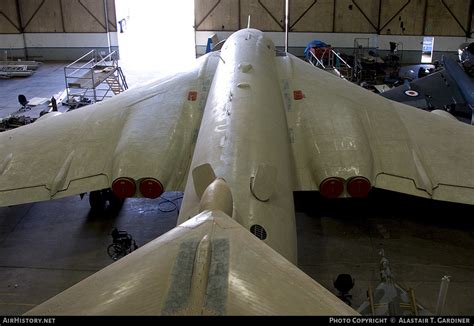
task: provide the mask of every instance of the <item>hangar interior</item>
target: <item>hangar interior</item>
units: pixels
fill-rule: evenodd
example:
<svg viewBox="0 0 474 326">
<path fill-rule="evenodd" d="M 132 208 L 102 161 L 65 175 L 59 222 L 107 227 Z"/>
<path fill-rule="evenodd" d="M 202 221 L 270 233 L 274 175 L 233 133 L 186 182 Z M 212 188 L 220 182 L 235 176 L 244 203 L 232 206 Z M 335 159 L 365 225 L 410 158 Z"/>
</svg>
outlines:
<svg viewBox="0 0 474 326">
<path fill-rule="evenodd" d="M 182 69 L 188 60 L 205 54 L 209 47 L 227 39 L 234 32 L 249 25 L 268 34 L 280 52 L 285 50 L 305 60 L 305 49 L 312 40 L 321 40 L 342 55 L 351 55 L 360 50 L 375 53 L 374 57 L 384 58 L 392 53 L 391 45 L 395 43 L 401 66 L 420 64 L 424 37 L 434 37 L 431 64 L 445 56 L 457 58 L 460 44 L 473 43 L 473 0 L 280 0 L 183 0 L 177 5 L 192 8 L 191 37 L 175 33 L 165 25 L 157 30 L 157 21 L 172 17 L 166 24 L 184 24 L 176 18 L 183 15 L 177 8 L 153 12 L 145 19 L 150 32 L 137 41 L 136 35 L 126 40 L 132 26 L 123 0 L 94 1 L 90 0 L 2 0 L 0 4 L 0 60 L 22 66 L 15 71 L 30 71 L 27 62 L 41 62 L 29 76 L 4 76 L 0 80 L 0 119 L 14 118 L 14 128 L 33 122 L 43 110 L 52 108 L 47 100 L 23 113 L 37 116 L 28 119 L 15 116 L 24 105 L 17 102 L 21 93 L 29 99 L 58 97 L 58 111 L 66 111 L 71 103 L 59 104 L 69 97 L 66 67 L 92 50 L 94 56 L 91 70 L 112 52 L 116 61 L 112 67 L 121 90 L 116 92 L 107 80 L 107 91 L 113 96 L 141 84 Z M 373 300 L 367 295 L 381 283 L 381 251 L 389 261 L 394 281 L 415 299 L 417 303 L 385 308 L 391 315 L 415 309 L 438 315 L 472 315 L 474 311 L 474 210 L 472 205 L 437 202 L 375 190 L 368 199 L 324 199 L 316 192 L 298 192 L 294 194 L 298 242 L 298 267 L 334 294 L 340 294 L 334 283 L 338 275 L 349 273 L 355 282 L 347 299 L 355 310 Z M 36 203 L 0 207 L 0 315 L 20 315 L 114 262 L 106 251 L 112 240 L 110 232 L 115 227 L 130 233 L 140 247 L 175 227 L 183 193 L 170 191 L 157 200 L 128 198 L 120 212 L 107 209 L 98 213 L 89 209 L 90 194 Z M 448 285 L 446 297 L 441 298 L 439 289 Z M 131 51 L 139 59 L 126 59 Z M 286 34 L 286 13 L 288 13 L 288 30 Z M 161 32 L 169 38 L 158 39 Z M 131 48 L 121 46 L 129 41 Z M 458 141 L 472 142 L 472 138 Z"/>
<path fill-rule="evenodd" d="M 403 47 L 405 63 L 419 62 L 421 36 L 436 36 L 433 55 L 436 61 L 443 53 L 456 52 L 460 43 L 472 41 L 472 3 L 468 1 L 376 1 L 372 0 L 356 1 L 349 0 L 325 1 L 304 0 L 290 1 L 288 8 L 288 40 L 285 39 L 285 1 L 217 0 L 215 1 L 196 1 L 196 34 L 197 52 L 202 53 L 209 32 L 216 33 L 219 39 L 225 39 L 228 33 L 246 27 L 250 14 L 252 27 L 270 32 L 276 45 L 280 47 L 284 47 L 287 40 L 289 51 L 297 55 L 301 55 L 305 47 L 315 37 L 343 51 L 352 52 L 355 40 L 361 39 L 360 45 L 385 53 L 390 51 L 390 42 L 400 43 Z"/>
</svg>

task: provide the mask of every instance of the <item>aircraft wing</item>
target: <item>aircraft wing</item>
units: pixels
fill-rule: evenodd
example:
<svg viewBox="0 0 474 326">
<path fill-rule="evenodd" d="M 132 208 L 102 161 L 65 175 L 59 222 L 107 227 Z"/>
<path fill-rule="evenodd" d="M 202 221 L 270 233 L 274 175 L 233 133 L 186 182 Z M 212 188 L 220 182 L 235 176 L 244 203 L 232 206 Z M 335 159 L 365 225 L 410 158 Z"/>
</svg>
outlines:
<svg viewBox="0 0 474 326">
<path fill-rule="evenodd" d="M 474 80 L 463 70 L 459 64 L 449 57 L 443 57 L 443 64 L 445 69 L 405 84 L 382 93 L 380 95 L 386 98 L 415 107 L 427 110 L 440 109 L 448 108 L 450 113 L 457 117 L 461 121 L 472 124 L 474 123 Z"/>
<path fill-rule="evenodd" d="M 357 315 L 359 314 L 276 252 L 223 212 L 216 210 L 207 210 L 182 224 L 167 233 L 54 297 L 27 312 L 27 315 L 245 315 Z"/>
<path fill-rule="evenodd" d="M 402 85 L 381 93 L 380 95 L 386 98 L 415 107 L 423 109 L 428 109 L 443 108 L 443 107 L 458 103 L 466 103 L 454 80 L 445 70 L 442 70 L 426 76 L 409 82 L 409 85 Z"/>
<path fill-rule="evenodd" d="M 320 190 L 320 185 L 328 178 L 338 178 L 343 179 L 347 188 L 348 181 L 355 177 L 364 177 L 375 187 L 427 198 L 470 204 L 474 204 L 474 130 L 472 126 L 431 113 L 420 110 L 414 110 L 408 106 L 391 101 L 313 67 L 291 55 L 279 58 L 279 73 L 287 111 L 287 117 L 296 173 L 295 190 Z M 342 196 L 348 196 L 348 189 L 343 190 Z"/>
<path fill-rule="evenodd" d="M 137 181 L 143 178 L 154 178 L 160 181 L 166 189 L 183 190 L 195 142 L 210 85 L 219 59 L 216 54 L 210 54 L 198 60 L 194 68 L 186 72 L 158 80 L 138 88 L 132 89 L 108 100 L 58 116 L 45 116 L 33 124 L 0 134 L 0 206 L 11 205 L 52 199 L 111 187 L 113 181 L 122 177 L 131 178 Z"/>
</svg>

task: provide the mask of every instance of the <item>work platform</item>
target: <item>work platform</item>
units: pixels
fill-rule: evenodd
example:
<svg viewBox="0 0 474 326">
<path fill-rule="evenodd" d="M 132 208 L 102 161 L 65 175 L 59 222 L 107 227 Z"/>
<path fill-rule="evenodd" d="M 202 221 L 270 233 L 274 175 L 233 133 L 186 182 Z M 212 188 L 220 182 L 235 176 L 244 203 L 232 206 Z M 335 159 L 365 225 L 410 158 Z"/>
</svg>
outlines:
<svg viewBox="0 0 474 326">
<path fill-rule="evenodd" d="M 320 48 L 313 47 L 308 50 L 306 57 L 306 61 L 315 67 L 322 69 L 339 77 L 347 80 L 352 81 L 353 79 L 353 68 L 337 53 L 330 47 L 326 47 Z"/>
<path fill-rule="evenodd" d="M 67 95 L 63 103 L 73 108 L 98 102 L 129 89 L 124 75 L 118 64 L 118 56 L 116 51 L 112 52 L 104 57 L 100 56 L 96 50 L 92 50 L 64 68 Z"/>
</svg>

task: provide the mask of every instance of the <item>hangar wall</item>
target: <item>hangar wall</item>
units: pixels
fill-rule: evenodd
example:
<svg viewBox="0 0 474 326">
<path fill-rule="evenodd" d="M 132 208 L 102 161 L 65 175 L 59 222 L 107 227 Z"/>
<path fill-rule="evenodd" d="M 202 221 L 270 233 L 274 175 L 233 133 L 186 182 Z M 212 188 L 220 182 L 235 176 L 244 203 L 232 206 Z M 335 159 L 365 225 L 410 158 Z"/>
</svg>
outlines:
<svg viewBox="0 0 474 326">
<path fill-rule="evenodd" d="M 405 62 L 414 62 L 419 60 L 423 35 L 435 35 L 435 59 L 446 53 L 454 53 L 462 42 L 472 42 L 473 20 L 473 0 L 290 0 L 289 15 L 289 51 L 301 56 L 308 42 L 314 39 L 319 39 L 349 54 L 353 51 L 355 38 L 367 40 L 369 47 L 383 54 L 389 50 L 389 42 L 399 42 L 404 51 L 403 58 Z M 0 59 L 18 57 L 42 60 L 73 60 L 92 49 L 106 51 L 118 49 L 115 0 L 0 0 Z M 285 43 L 285 0 L 195 0 L 196 51 L 198 55 L 205 52 L 208 37 L 216 32 L 221 41 L 232 32 L 247 26 L 248 15 L 251 14 L 251 26 L 269 32 L 278 47 L 283 47 Z M 107 22 L 104 8 L 107 3 Z"/>
<path fill-rule="evenodd" d="M 91 50 L 96 49 L 103 53 L 109 53 L 109 45 L 111 51 L 118 49 L 115 7 L 115 0 L 1 0 L 0 5 L 0 59 L 9 58 L 24 58 L 40 60 L 74 60 Z"/>
<path fill-rule="evenodd" d="M 354 39 L 363 39 L 360 43 L 368 44 L 371 49 L 377 49 L 381 55 L 389 53 L 389 42 L 400 43 L 400 49 L 403 49 L 403 62 L 419 62 L 423 36 L 435 36 L 434 60 L 439 60 L 443 54 L 455 54 L 461 43 L 474 41 L 472 37 L 473 27 L 473 0 L 467 0 L 289 0 L 289 51 L 301 56 L 306 46 L 311 40 L 319 39 L 349 54 L 354 50 Z M 199 55 L 205 52 L 208 37 L 215 33 L 221 41 L 233 31 L 246 27 L 248 14 L 251 14 L 251 27 L 269 32 L 276 45 L 281 48 L 285 46 L 285 0 L 195 0 L 196 51 Z"/>
</svg>

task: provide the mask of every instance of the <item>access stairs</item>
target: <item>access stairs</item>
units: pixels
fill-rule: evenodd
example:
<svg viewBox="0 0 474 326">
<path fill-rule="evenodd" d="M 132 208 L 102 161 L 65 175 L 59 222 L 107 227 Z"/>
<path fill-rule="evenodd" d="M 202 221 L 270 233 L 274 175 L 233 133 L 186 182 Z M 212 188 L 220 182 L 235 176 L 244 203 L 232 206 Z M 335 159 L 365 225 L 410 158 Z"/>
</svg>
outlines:
<svg viewBox="0 0 474 326">
<path fill-rule="evenodd" d="M 315 67 L 322 69 L 339 77 L 347 80 L 352 81 L 353 77 L 353 70 L 351 66 L 337 53 L 330 47 L 322 48 L 317 51 L 315 48 L 311 48 L 308 52 L 306 60 Z"/>
<path fill-rule="evenodd" d="M 64 68 L 67 95 L 62 103 L 67 105 L 72 109 L 82 106 L 98 102 L 119 94 L 128 89 L 126 79 L 121 68 L 118 64 L 118 56 L 116 51 L 114 51 L 104 57 L 100 56 L 94 49 Z"/>
<path fill-rule="evenodd" d="M 113 75 L 114 76 L 109 76 L 106 80 L 107 83 L 114 94 L 117 95 L 119 94 L 125 90 L 123 86 L 118 79 L 117 76 Z"/>
</svg>

